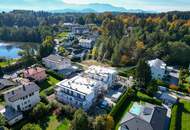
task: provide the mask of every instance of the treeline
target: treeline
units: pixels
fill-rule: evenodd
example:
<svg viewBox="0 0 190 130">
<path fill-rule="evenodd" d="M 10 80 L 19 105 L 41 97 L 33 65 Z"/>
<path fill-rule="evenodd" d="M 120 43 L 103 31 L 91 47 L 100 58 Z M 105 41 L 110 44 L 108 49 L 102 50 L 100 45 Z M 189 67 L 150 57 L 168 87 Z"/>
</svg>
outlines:
<svg viewBox="0 0 190 130">
<path fill-rule="evenodd" d="M 0 27 L 0 40 L 6 41 L 10 41 L 27 42 L 42 42 L 45 38 L 46 36 L 53 35 L 54 31 L 53 32 L 54 28 L 50 26 L 45 26 L 31 27 L 33 28 L 27 27 L 7 27 L 3 26 L 5 27 Z"/>
<path fill-rule="evenodd" d="M 54 14 L 42 11 L 37 12 L 33 11 L 19 10 L 15 10 L 7 13 L 4 13 L 6 12 L 0 13 L 0 26 L 10 26 L 8 27 L 16 26 L 20 27 L 22 26 L 33 27 L 41 25 L 50 25 L 57 24 L 64 19 L 64 16 Z"/>
<path fill-rule="evenodd" d="M 136 64 L 139 58 L 143 57 L 147 60 L 155 58 L 159 58 L 165 61 L 170 64 L 188 66 L 190 62 L 190 20 L 182 19 L 178 16 L 174 14 L 172 15 L 172 19 L 166 14 L 162 17 L 160 13 L 159 15 L 150 16 L 145 18 L 140 18 L 134 15 L 135 16 L 122 15 L 118 15 L 106 18 L 99 29 L 102 35 L 100 37 L 97 41 L 96 45 L 92 52 L 93 58 L 102 61 L 111 61 L 112 66 L 124 66 L 130 64 Z"/>
</svg>

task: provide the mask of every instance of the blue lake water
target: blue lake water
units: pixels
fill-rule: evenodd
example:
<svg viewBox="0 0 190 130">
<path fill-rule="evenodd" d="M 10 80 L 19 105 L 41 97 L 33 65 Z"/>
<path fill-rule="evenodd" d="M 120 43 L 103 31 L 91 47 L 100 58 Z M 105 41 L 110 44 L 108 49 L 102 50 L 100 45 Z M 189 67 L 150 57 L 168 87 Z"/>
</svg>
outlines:
<svg viewBox="0 0 190 130">
<path fill-rule="evenodd" d="M 20 56 L 18 54 L 19 50 L 20 52 L 24 46 L 28 45 L 32 47 L 34 47 L 32 46 L 37 44 L 33 43 L 32 44 L 30 43 L 9 43 L 1 42 L 0 40 L 0 57 L 13 58 L 19 58 Z"/>
</svg>

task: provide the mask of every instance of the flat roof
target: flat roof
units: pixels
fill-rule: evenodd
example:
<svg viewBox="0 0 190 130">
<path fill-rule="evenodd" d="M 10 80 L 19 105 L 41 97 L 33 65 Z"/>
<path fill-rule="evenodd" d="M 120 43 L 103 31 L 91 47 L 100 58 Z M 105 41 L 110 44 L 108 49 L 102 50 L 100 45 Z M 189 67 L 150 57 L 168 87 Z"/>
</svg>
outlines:
<svg viewBox="0 0 190 130">
<path fill-rule="evenodd" d="M 89 94 L 93 92 L 94 87 L 98 85 L 99 83 L 99 82 L 90 78 L 80 76 L 79 74 L 78 76 L 72 77 L 74 78 L 64 80 L 58 83 L 57 86 L 64 88 L 65 88 L 78 92 L 82 94 Z M 57 89 L 59 89 L 58 87 Z"/>
</svg>

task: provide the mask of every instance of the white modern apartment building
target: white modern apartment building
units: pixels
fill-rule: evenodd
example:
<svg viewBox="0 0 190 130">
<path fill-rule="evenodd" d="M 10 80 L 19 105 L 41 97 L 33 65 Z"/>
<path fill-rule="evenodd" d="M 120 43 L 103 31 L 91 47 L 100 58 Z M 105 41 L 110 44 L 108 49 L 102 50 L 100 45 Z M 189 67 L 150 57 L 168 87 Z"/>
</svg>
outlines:
<svg viewBox="0 0 190 130">
<path fill-rule="evenodd" d="M 94 42 L 90 39 L 85 39 L 81 38 L 80 40 L 79 38 L 79 45 L 84 48 L 88 48 L 89 49 L 93 47 Z"/>
<path fill-rule="evenodd" d="M 106 67 L 91 65 L 93 66 L 91 66 L 85 71 L 83 75 L 90 77 L 92 79 L 94 79 L 98 81 L 102 81 L 103 83 L 107 85 L 107 87 L 109 87 L 115 82 L 116 78 L 117 72 L 114 68 L 110 67 Z"/>
<path fill-rule="evenodd" d="M 155 79 L 163 79 L 166 74 L 166 66 L 167 68 L 166 63 L 165 64 L 162 60 L 158 59 L 156 59 L 148 61 L 148 63 L 151 69 L 152 78 Z"/>
<path fill-rule="evenodd" d="M 62 57 L 63 56 L 55 55 L 49 55 L 49 56 L 42 59 L 43 63 L 46 67 L 51 69 L 54 70 L 59 70 L 66 69 L 71 67 L 71 63 L 70 59 Z"/>
<path fill-rule="evenodd" d="M 88 110 L 88 109 L 96 99 L 97 96 L 103 92 L 107 91 L 108 87 L 112 85 L 114 83 L 116 75 L 116 71 L 112 68 L 109 68 L 97 66 L 91 66 L 90 68 L 83 73 L 70 79 L 66 79 L 60 82 L 56 85 L 55 94 L 57 99 L 62 102 L 66 103 L 78 108 L 83 108 L 84 110 Z"/>
<path fill-rule="evenodd" d="M 60 101 L 71 105 L 78 108 L 82 108 L 85 110 L 87 110 L 92 104 L 95 99 L 96 95 L 97 97 L 98 91 L 99 89 L 105 85 L 103 83 L 86 77 L 82 77 L 81 74 L 70 79 L 66 79 L 60 82 L 56 85 L 58 87 L 55 89 L 56 93 L 55 91 L 56 98 Z"/>
<path fill-rule="evenodd" d="M 31 82 L 26 85 L 21 85 L 17 87 L 11 89 L 4 92 L 4 97 L 6 104 L 6 106 L 12 107 L 14 110 L 19 111 L 25 111 L 30 109 L 39 102 L 40 102 L 39 89 L 39 87 L 33 82 Z"/>
</svg>

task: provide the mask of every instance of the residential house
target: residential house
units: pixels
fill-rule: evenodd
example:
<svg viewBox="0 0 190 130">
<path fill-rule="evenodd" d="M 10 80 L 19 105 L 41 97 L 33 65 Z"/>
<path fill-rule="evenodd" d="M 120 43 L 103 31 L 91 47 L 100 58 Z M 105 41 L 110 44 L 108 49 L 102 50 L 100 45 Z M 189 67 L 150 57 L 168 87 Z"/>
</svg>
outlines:
<svg viewBox="0 0 190 130">
<path fill-rule="evenodd" d="M 69 30 L 67 31 L 72 31 L 73 26 L 74 27 L 78 27 L 79 25 L 80 24 L 70 23 L 64 23 L 63 26 Z"/>
<path fill-rule="evenodd" d="M 149 66 L 150 66 L 152 77 L 154 79 L 160 79 L 160 80 L 164 78 L 166 75 L 166 62 L 165 64 L 162 60 L 158 59 L 156 59 L 148 61 Z"/>
<path fill-rule="evenodd" d="M 83 75 L 99 81 L 101 81 L 109 87 L 113 85 L 113 84 L 116 80 L 117 72 L 114 68 L 110 67 L 106 67 L 91 65 L 93 66 L 91 66 L 85 71 Z"/>
<path fill-rule="evenodd" d="M 91 66 L 90 68 L 83 73 L 80 74 L 70 79 L 66 79 L 60 82 L 56 85 L 55 94 L 57 99 L 62 102 L 70 104 L 78 108 L 80 107 L 84 109 L 84 110 L 88 110 L 89 108 L 96 99 L 98 95 L 103 93 L 107 91 L 112 84 L 113 84 L 115 80 L 114 80 L 116 76 L 116 72 L 113 68 L 109 68 L 97 66 Z"/>
<path fill-rule="evenodd" d="M 166 87 L 158 86 L 158 90 L 155 95 L 158 99 L 162 100 L 163 102 L 169 106 L 171 106 L 176 103 L 178 102 L 178 97 L 175 95 L 169 92 L 167 88 Z"/>
<path fill-rule="evenodd" d="M 23 73 L 25 78 L 31 79 L 35 81 L 41 81 L 46 79 L 47 78 L 46 71 L 44 68 L 38 67 L 31 67 L 33 68 L 29 68 L 24 71 L 24 73 Z"/>
<path fill-rule="evenodd" d="M 126 113 L 122 119 L 120 123 L 119 130 L 165 130 L 168 124 L 165 124 L 167 109 L 164 108 L 159 106 L 156 106 L 152 104 L 147 103 L 143 104 L 139 104 L 136 102 L 135 102 L 129 112 Z"/>
<path fill-rule="evenodd" d="M 49 56 L 42 59 L 43 64 L 48 68 L 52 69 L 53 70 L 60 70 L 64 69 L 69 68 L 71 67 L 71 63 L 70 59 L 62 57 L 63 56 L 55 55 L 49 55 Z"/>
<path fill-rule="evenodd" d="M 17 83 L 21 85 L 27 85 L 30 81 L 31 80 L 24 78 L 20 77 L 16 77 L 18 78 L 12 79 L 12 80 Z"/>
<path fill-rule="evenodd" d="M 30 109 L 39 102 L 40 102 L 39 89 L 38 85 L 37 85 L 33 82 L 31 82 L 26 85 L 21 85 L 14 88 L 8 90 L 3 93 L 4 94 L 4 98 L 6 103 L 6 106 L 12 107 L 14 110 L 19 111 L 25 111 Z"/>
<path fill-rule="evenodd" d="M 0 79 L 0 91 L 2 89 L 11 87 L 16 85 L 16 83 L 7 79 Z"/>
<path fill-rule="evenodd" d="M 67 40 L 63 42 L 62 45 L 65 46 L 72 46 L 73 42 L 71 40 Z"/>
<path fill-rule="evenodd" d="M 80 40 L 79 38 L 79 46 L 80 46 L 84 48 L 91 49 L 93 46 L 94 42 L 90 39 L 85 39 L 81 38 Z"/>
<path fill-rule="evenodd" d="M 10 106 L 6 106 L 4 109 L 0 110 L 0 113 L 4 116 L 6 120 L 9 125 L 12 125 L 16 123 L 22 119 L 23 119 L 23 115 L 22 112 L 18 111 L 17 111 L 11 107 Z"/>
<path fill-rule="evenodd" d="M 85 34 L 90 32 L 88 27 L 84 26 L 78 26 L 76 27 L 72 27 L 72 33 L 78 35 L 80 35 Z"/>
</svg>

